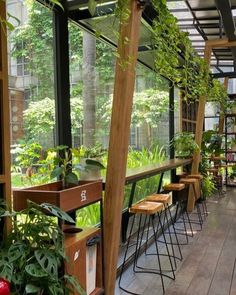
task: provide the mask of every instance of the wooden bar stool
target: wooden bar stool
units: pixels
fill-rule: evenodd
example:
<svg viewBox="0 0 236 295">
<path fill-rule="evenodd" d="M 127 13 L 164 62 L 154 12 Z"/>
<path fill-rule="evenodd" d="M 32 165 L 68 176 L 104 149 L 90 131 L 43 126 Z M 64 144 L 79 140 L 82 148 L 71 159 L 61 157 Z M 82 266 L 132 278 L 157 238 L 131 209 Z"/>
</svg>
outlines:
<svg viewBox="0 0 236 295">
<path fill-rule="evenodd" d="M 182 261 L 183 257 L 178 238 L 174 225 L 174 223 L 170 209 L 171 197 L 169 194 L 153 194 L 151 195 L 146 197 L 146 199 L 147 201 L 156 202 L 162 203 L 164 206 L 164 211 L 163 209 L 164 215 L 164 222 L 163 220 L 164 226 L 167 225 L 167 229 L 170 241 L 168 244 L 170 244 L 172 249 L 173 259 L 174 257 L 175 268 L 177 268 L 176 259 L 178 259 Z M 175 242 L 173 242 L 172 238 L 172 234 L 170 230 L 170 226 L 173 226 L 173 233 L 175 238 Z M 178 247 L 179 257 L 175 255 L 175 251 L 174 246 L 175 245 Z M 169 218 L 168 216 L 169 213 Z"/>
<path fill-rule="evenodd" d="M 183 245 L 185 245 L 189 243 L 189 236 L 193 238 L 193 231 L 192 227 L 187 210 L 186 211 L 188 196 L 185 184 L 183 183 L 171 183 L 169 184 L 164 186 L 164 190 L 173 193 L 173 200 L 175 204 L 176 202 L 176 208 L 173 227 L 174 227 L 177 234 L 180 235 L 184 235 L 186 239 L 186 242 L 182 242 L 178 244 Z M 178 223 L 183 223 L 183 225 L 184 229 L 180 228 L 177 228 L 176 225 Z M 182 219 L 177 221 L 178 213 L 180 214 L 181 218 Z M 188 234 L 187 225 L 189 226 L 190 231 L 190 235 Z M 187 216 L 187 220 L 185 219 L 184 214 L 188 215 Z"/>
<path fill-rule="evenodd" d="M 200 198 L 200 193 L 197 189 L 199 185 L 198 179 L 194 178 L 182 178 L 181 180 L 180 178 L 180 183 L 186 184 L 185 185 L 190 188 L 191 187 L 192 187 L 194 196 L 194 200 L 197 211 L 198 218 L 198 222 L 194 221 L 190 219 L 189 219 L 191 223 L 196 223 L 200 225 L 200 230 L 202 230 L 203 219 L 202 218 L 201 211 L 199 205 L 200 204 L 196 201 Z"/>
<path fill-rule="evenodd" d="M 171 276 L 163 272 L 160 258 L 161 254 L 159 252 L 157 240 L 157 235 L 154 223 L 154 217 L 157 216 L 160 224 L 161 231 L 165 241 L 164 230 L 163 225 L 161 221 L 160 214 L 164 208 L 163 203 L 145 201 L 145 200 L 133 205 L 129 210 L 130 213 L 133 214 L 133 219 L 127 241 L 126 249 L 123 262 L 121 267 L 121 271 L 119 279 L 119 287 L 124 291 L 130 294 L 140 295 L 122 287 L 121 284 L 122 276 L 124 271 L 125 263 L 127 259 L 127 254 L 130 247 L 135 246 L 133 269 L 134 273 L 147 273 L 156 274 L 160 275 L 162 286 L 163 293 L 165 293 L 164 281 L 163 276 L 171 279 L 175 279 L 175 275 L 170 253 L 166 243 L 167 257 L 168 255 L 172 274 L 174 276 Z M 158 268 L 153 268 L 143 267 L 138 264 L 138 260 L 142 244 L 147 242 L 144 239 L 144 234 L 145 228 L 147 224 L 151 226 L 154 238 L 155 248 L 157 260 Z M 136 242 L 131 245 L 131 237 L 132 237 L 135 220 L 138 215 L 139 215 L 138 229 L 137 233 Z M 146 234 L 146 239 L 150 238 Z M 144 221 L 142 220 L 144 216 Z"/>
<path fill-rule="evenodd" d="M 200 196 L 197 201 L 198 203 L 202 205 L 202 208 L 204 220 L 208 215 L 208 213 L 206 201 L 203 197 L 202 192 L 202 185 L 203 175 L 199 174 L 190 174 L 185 177 L 189 178 L 193 178 L 198 180 L 199 184 Z"/>
</svg>

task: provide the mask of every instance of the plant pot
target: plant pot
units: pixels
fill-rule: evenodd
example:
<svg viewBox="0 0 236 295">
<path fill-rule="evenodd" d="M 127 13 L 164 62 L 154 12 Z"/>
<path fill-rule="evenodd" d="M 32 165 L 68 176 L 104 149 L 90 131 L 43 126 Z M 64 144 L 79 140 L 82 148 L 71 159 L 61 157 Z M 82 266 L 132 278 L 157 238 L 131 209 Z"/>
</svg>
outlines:
<svg viewBox="0 0 236 295">
<path fill-rule="evenodd" d="M 80 171 L 80 180 L 93 181 L 101 180 L 102 179 L 101 174 L 101 169 L 98 167 L 91 165 L 86 164 L 86 158 L 80 160 L 81 164 L 81 165 L 86 166 L 89 168 L 85 171 Z"/>
<path fill-rule="evenodd" d="M 63 189 L 61 180 L 60 182 L 56 182 L 37 186 L 23 189 L 15 189 L 13 192 L 13 204 L 14 210 L 19 211 L 25 209 L 27 206 L 27 200 L 30 200 L 38 204 L 45 203 L 49 203 L 58 207 L 67 212 L 75 210 L 84 206 L 95 202 L 101 200 L 102 196 L 102 181 L 92 182 L 79 182 L 80 185 L 69 188 Z"/>
</svg>

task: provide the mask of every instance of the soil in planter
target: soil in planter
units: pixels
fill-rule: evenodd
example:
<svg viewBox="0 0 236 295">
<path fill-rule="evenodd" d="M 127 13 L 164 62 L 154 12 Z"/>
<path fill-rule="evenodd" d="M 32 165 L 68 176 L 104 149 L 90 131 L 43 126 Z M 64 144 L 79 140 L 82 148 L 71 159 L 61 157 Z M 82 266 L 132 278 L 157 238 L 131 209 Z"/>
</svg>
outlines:
<svg viewBox="0 0 236 295">
<path fill-rule="evenodd" d="M 69 227 L 67 228 L 66 228 L 62 231 L 66 234 L 75 234 L 83 231 L 83 229 L 75 227 Z"/>
</svg>

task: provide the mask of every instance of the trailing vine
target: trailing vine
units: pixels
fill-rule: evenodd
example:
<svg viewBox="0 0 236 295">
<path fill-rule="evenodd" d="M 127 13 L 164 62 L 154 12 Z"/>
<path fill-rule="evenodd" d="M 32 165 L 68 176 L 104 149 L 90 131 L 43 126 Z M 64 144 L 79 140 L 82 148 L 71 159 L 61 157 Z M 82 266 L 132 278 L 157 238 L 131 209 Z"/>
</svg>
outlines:
<svg viewBox="0 0 236 295">
<path fill-rule="evenodd" d="M 226 112 L 228 107 L 229 107 L 229 101 L 227 91 L 225 87 L 219 80 L 213 79 L 209 90 L 208 97 L 207 101 L 212 102 L 216 102 L 220 104 L 220 108 L 221 112 L 225 113 Z"/>
<path fill-rule="evenodd" d="M 204 59 L 200 58 L 193 49 L 190 39 L 188 37 L 188 33 L 183 32 L 179 29 L 177 20 L 169 11 L 166 4 L 166 0 L 152 0 L 152 4 L 156 11 L 157 15 L 153 22 L 153 40 L 152 40 L 154 49 L 155 59 L 155 69 L 170 80 L 176 85 L 183 90 L 186 99 L 190 101 L 198 99 L 199 97 L 207 94 L 210 86 L 210 70 Z"/>
</svg>

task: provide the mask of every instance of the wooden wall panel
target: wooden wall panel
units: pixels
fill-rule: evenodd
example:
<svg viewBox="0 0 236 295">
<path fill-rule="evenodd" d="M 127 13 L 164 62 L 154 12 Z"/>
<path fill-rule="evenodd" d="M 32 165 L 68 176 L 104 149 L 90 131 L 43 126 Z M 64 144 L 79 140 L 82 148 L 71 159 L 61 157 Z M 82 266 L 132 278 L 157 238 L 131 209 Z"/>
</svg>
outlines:
<svg viewBox="0 0 236 295">
<path fill-rule="evenodd" d="M 196 120 L 198 103 L 196 102 L 189 102 L 185 100 L 182 94 L 181 93 L 180 104 L 180 131 L 183 132 L 191 132 L 195 133 L 196 125 Z"/>
</svg>

